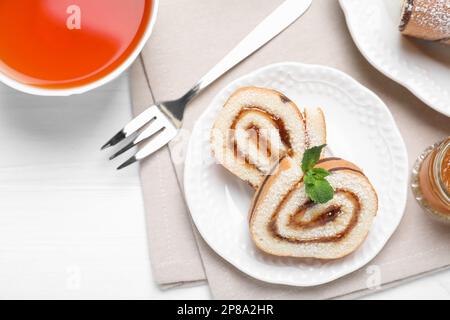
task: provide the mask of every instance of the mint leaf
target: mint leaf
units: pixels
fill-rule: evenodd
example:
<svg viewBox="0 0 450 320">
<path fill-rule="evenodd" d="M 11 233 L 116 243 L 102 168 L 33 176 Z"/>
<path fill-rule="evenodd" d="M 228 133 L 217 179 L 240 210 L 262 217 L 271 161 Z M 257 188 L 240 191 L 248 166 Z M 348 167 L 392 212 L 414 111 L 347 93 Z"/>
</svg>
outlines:
<svg viewBox="0 0 450 320">
<path fill-rule="evenodd" d="M 325 203 L 332 199 L 334 194 L 334 191 L 332 187 L 327 180 L 323 179 L 319 179 L 321 180 L 314 180 L 314 183 L 310 184 L 305 184 L 305 189 L 307 194 L 310 198 L 310 199 L 316 203 Z"/>
<path fill-rule="evenodd" d="M 330 175 L 330 172 L 322 168 L 314 168 L 307 172 L 312 172 L 312 175 L 317 179 L 322 179 Z"/>
<path fill-rule="evenodd" d="M 324 145 L 313 147 L 305 151 L 302 162 L 302 169 L 305 174 L 308 170 L 314 169 L 313 168 L 318 161 L 319 161 L 322 150 L 326 145 L 324 143 Z"/>
<path fill-rule="evenodd" d="M 315 180 L 314 176 L 311 171 L 307 171 L 307 172 L 304 177 L 304 183 L 307 185 L 314 185 L 316 178 Z"/>
<path fill-rule="evenodd" d="M 316 146 L 305 151 L 302 161 L 302 169 L 304 173 L 304 181 L 305 189 L 306 193 L 311 200 L 316 203 L 325 203 L 332 199 L 334 195 L 334 191 L 331 185 L 325 178 L 330 175 L 330 172 L 322 168 L 316 168 L 314 167 L 317 163 L 319 161 L 322 150 L 326 145 Z"/>
</svg>

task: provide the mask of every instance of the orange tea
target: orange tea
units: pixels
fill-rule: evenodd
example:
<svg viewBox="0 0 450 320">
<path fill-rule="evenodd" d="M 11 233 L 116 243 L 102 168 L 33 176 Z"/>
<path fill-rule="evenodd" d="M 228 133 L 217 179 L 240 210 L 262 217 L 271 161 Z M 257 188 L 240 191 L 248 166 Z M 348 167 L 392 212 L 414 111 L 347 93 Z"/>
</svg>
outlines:
<svg viewBox="0 0 450 320">
<path fill-rule="evenodd" d="M 152 0 L 0 0 L 0 72 L 17 81 L 34 86 L 53 89 L 74 87 L 94 82 L 110 73 L 123 63 L 137 47 L 145 32 L 151 15 Z"/>
</svg>

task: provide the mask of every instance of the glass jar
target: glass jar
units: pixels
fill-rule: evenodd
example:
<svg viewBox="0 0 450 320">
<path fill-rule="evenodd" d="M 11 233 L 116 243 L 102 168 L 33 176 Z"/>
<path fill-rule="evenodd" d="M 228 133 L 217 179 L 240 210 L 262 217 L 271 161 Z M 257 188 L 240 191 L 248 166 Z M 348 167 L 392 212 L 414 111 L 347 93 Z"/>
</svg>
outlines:
<svg viewBox="0 0 450 320">
<path fill-rule="evenodd" d="M 416 199 L 426 212 L 446 223 L 450 224 L 450 136 L 445 139 L 426 149 L 418 158 L 414 166 L 412 176 L 412 189 Z"/>
</svg>

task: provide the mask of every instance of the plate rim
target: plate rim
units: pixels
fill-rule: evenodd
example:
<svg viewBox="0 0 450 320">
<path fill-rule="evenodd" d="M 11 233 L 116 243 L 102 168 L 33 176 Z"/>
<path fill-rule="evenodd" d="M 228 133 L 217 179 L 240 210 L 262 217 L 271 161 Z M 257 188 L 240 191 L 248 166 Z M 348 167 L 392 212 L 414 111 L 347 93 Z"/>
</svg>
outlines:
<svg viewBox="0 0 450 320">
<path fill-rule="evenodd" d="M 450 117 L 450 110 L 443 109 L 434 105 L 422 92 L 423 91 L 410 84 L 405 80 L 401 77 L 393 75 L 390 71 L 384 68 L 377 63 L 363 48 L 360 38 L 356 36 L 356 33 L 354 29 L 350 20 L 352 20 L 349 6 L 347 2 L 352 0 L 339 0 L 340 6 L 344 14 L 346 23 L 348 29 L 352 39 L 361 54 L 369 63 L 373 67 L 381 73 L 386 77 L 401 85 L 413 94 L 413 95 L 435 111 L 448 117 Z M 402 74 L 399 71 L 398 74 Z"/>
<path fill-rule="evenodd" d="M 198 118 L 195 123 L 188 144 L 184 166 L 183 177 L 184 194 L 189 210 L 190 215 L 195 226 L 202 238 L 211 249 L 219 256 L 238 270 L 253 278 L 267 283 L 284 285 L 294 287 L 312 287 L 332 282 L 336 280 L 359 270 L 376 258 L 383 249 L 397 229 L 404 216 L 407 203 L 409 161 L 407 153 L 406 145 L 395 120 L 387 105 L 372 91 L 348 74 L 335 68 L 323 65 L 301 63 L 293 61 L 285 61 L 267 65 L 240 76 L 222 87 L 212 99 L 207 107 Z M 234 86 L 246 78 L 252 77 L 268 70 L 283 66 L 305 68 L 317 68 L 337 73 L 345 78 L 359 89 L 376 99 L 379 105 L 383 107 L 394 125 L 393 132 L 397 137 L 400 144 L 402 155 L 405 161 L 403 172 L 401 172 L 404 181 L 404 185 L 401 191 L 402 199 L 401 204 L 399 201 L 399 210 L 401 207 L 401 213 L 394 222 L 392 232 L 384 240 L 376 254 L 366 262 L 359 264 L 354 270 L 345 272 L 337 273 L 324 280 L 312 281 L 309 283 L 301 284 L 293 283 L 289 281 L 278 280 L 263 276 L 253 274 L 225 255 L 218 250 L 215 244 L 210 241 L 205 235 L 205 231 L 198 224 L 195 217 L 193 200 L 189 190 L 189 175 L 185 172 L 190 172 L 188 168 L 193 146 L 193 141 L 194 131 L 198 130 L 199 124 L 208 114 L 209 109 L 213 107 L 213 101 L 218 97 L 224 94 L 227 88 Z"/>
</svg>

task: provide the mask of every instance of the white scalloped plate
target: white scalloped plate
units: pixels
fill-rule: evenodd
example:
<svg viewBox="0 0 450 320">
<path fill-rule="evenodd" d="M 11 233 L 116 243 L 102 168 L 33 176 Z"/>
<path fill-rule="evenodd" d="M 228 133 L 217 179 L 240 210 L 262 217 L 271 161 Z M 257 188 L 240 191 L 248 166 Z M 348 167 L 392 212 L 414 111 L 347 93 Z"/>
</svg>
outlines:
<svg viewBox="0 0 450 320">
<path fill-rule="evenodd" d="M 405 209 L 408 174 L 408 168 L 406 148 L 391 114 L 386 106 L 377 96 L 344 73 L 328 67 L 290 63 L 280 63 L 263 68 L 235 81 L 222 90 L 215 98 L 196 123 L 190 140 L 185 164 L 184 179 L 185 194 L 192 217 L 201 235 L 214 251 L 241 271 L 255 278 L 266 282 L 298 286 L 312 286 L 326 283 L 350 273 L 364 266 L 378 254 L 398 226 Z M 300 106 L 322 106 L 327 120 L 328 143 L 334 155 L 353 161 L 361 167 L 371 180 L 379 195 L 379 211 L 368 237 L 361 247 L 354 253 L 342 259 L 327 262 L 311 260 L 274 257 L 264 254 L 255 247 L 249 235 L 247 217 L 251 199 L 254 193 L 248 186 L 215 162 L 211 155 L 209 142 L 210 130 L 216 117 L 226 100 L 237 88 L 250 85 L 272 88 L 281 91 L 296 102 Z"/>
<path fill-rule="evenodd" d="M 402 0 L 340 0 L 340 4 L 346 17 L 348 27 L 355 43 L 363 55 L 372 65 L 386 76 L 404 86 L 425 103 L 437 111 L 450 117 L 450 47 L 442 44 L 423 41 L 402 36 L 398 29 L 400 21 Z"/>
</svg>

